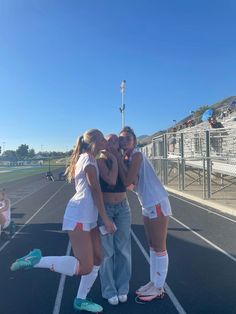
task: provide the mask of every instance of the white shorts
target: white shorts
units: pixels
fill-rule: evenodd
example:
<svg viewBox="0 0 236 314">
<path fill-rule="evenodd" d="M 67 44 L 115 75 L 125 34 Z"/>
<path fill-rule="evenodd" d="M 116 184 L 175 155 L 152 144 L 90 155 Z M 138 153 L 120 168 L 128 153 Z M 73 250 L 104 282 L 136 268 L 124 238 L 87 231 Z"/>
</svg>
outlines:
<svg viewBox="0 0 236 314">
<path fill-rule="evenodd" d="M 172 214 L 171 207 L 170 203 L 168 198 L 166 198 L 159 203 L 150 207 L 146 208 L 142 208 L 142 215 L 151 219 L 157 218 L 163 216 L 168 216 Z"/>
<path fill-rule="evenodd" d="M 71 230 L 90 231 L 96 227 L 97 226 L 97 222 L 85 223 L 83 223 L 78 221 L 72 220 L 65 218 L 64 217 L 63 223 L 62 230 L 67 231 Z"/>
</svg>

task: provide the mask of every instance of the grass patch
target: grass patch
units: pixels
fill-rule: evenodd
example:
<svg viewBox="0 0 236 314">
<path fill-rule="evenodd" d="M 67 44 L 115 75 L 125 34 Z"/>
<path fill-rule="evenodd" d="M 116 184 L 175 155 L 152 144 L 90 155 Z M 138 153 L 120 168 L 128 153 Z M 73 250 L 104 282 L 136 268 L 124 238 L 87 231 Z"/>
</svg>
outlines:
<svg viewBox="0 0 236 314">
<path fill-rule="evenodd" d="M 0 167 L 0 184 L 13 181 L 30 176 L 41 173 L 45 175 L 48 170 L 48 166 L 45 165 L 41 167 Z M 61 168 L 61 166 L 50 165 L 52 166 L 50 167 L 52 171 L 56 169 Z"/>
</svg>

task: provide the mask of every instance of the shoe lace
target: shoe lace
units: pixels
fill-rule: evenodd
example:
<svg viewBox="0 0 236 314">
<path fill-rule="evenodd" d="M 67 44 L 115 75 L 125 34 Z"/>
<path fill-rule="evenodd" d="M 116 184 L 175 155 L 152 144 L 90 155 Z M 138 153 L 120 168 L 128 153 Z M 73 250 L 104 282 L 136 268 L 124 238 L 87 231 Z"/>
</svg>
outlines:
<svg viewBox="0 0 236 314">
<path fill-rule="evenodd" d="M 95 303 L 91 300 L 93 299 L 87 299 L 84 301 L 83 302 L 84 305 L 90 305 Z"/>
</svg>

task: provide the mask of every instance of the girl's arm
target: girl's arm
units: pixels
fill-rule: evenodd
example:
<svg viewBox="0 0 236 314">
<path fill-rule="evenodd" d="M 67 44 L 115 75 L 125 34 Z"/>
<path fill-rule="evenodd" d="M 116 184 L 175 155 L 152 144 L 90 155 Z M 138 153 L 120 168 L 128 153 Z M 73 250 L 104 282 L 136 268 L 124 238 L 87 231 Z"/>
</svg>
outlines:
<svg viewBox="0 0 236 314">
<path fill-rule="evenodd" d="M 111 167 L 108 166 L 107 161 L 108 159 L 103 158 L 103 157 L 97 160 L 98 165 L 99 169 L 99 173 L 102 179 L 110 185 L 113 186 L 115 186 L 117 180 L 118 172 L 118 164 L 116 159 L 114 155 L 110 153 L 109 152 L 108 157 L 111 162 Z"/>
<path fill-rule="evenodd" d="M 96 206 L 108 232 L 109 233 L 113 233 L 115 232 L 115 228 L 112 222 L 108 217 L 105 210 L 101 191 L 99 181 L 98 183 L 96 168 L 92 165 L 90 164 L 85 167 L 85 171 L 89 187 L 90 187 L 94 202 Z"/>
<path fill-rule="evenodd" d="M 142 155 L 140 152 L 136 152 L 133 156 L 128 168 L 125 164 L 122 156 L 120 155 L 117 159 L 118 163 L 119 171 L 120 176 L 125 186 L 127 186 L 127 187 L 133 184 L 136 184 L 138 179 L 138 175 L 140 167 L 142 160 Z"/>
</svg>

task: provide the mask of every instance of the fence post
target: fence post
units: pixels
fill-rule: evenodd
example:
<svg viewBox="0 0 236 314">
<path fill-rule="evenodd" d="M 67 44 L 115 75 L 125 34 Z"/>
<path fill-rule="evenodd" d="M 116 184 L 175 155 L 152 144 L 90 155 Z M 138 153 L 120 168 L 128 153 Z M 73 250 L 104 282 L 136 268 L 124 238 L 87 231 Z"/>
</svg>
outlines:
<svg viewBox="0 0 236 314">
<path fill-rule="evenodd" d="M 210 151 L 210 134 L 209 130 L 206 130 L 206 157 L 207 173 L 207 198 L 211 198 L 212 193 L 211 186 L 211 168 Z"/>
<path fill-rule="evenodd" d="M 167 134 L 165 133 L 163 137 L 163 165 L 164 165 L 163 169 L 164 181 L 164 185 L 166 185 L 168 181 L 167 177 L 168 175 L 168 168 L 167 170 L 168 164 L 167 159 L 168 155 L 168 151 L 167 142 L 168 144 L 167 138 Z"/>
<path fill-rule="evenodd" d="M 203 156 L 203 199 L 206 199 L 206 172 L 205 174 L 206 170 L 206 163 L 205 165 L 206 160 Z"/>
<path fill-rule="evenodd" d="M 184 150 L 184 135 L 185 134 L 181 133 L 180 142 L 180 146 L 181 162 L 181 170 L 182 174 L 181 179 L 181 190 L 184 190 L 185 188 L 185 167 Z"/>
</svg>

